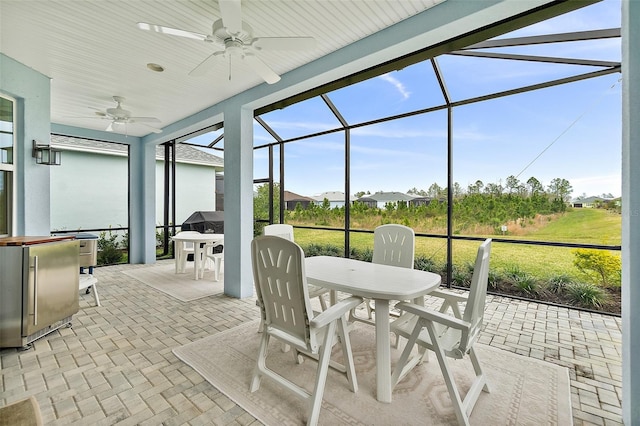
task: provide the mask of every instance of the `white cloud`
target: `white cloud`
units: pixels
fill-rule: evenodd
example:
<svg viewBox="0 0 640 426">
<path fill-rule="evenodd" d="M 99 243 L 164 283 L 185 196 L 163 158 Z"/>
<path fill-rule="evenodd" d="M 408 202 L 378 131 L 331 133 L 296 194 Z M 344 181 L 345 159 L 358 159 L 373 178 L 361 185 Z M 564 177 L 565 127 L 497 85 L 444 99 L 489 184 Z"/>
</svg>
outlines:
<svg viewBox="0 0 640 426">
<path fill-rule="evenodd" d="M 381 75 L 378 78 L 383 80 L 393 85 L 403 97 L 403 99 L 407 99 L 409 98 L 411 93 L 407 90 L 403 83 L 401 82 L 396 78 L 392 76 L 388 73 Z"/>
</svg>

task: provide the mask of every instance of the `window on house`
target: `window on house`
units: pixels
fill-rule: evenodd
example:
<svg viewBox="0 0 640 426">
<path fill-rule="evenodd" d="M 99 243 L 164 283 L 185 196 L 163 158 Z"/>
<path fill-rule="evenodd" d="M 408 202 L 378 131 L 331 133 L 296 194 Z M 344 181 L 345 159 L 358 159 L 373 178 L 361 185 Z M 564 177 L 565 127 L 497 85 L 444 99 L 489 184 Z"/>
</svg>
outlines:
<svg viewBox="0 0 640 426">
<path fill-rule="evenodd" d="M 13 189 L 13 175 L 14 167 L 13 156 L 15 143 L 14 140 L 14 132 L 15 114 L 14 101 L 8 97 L 0 96 L 0 236 L 7 236 L 12 234 Z"/>
</svg>

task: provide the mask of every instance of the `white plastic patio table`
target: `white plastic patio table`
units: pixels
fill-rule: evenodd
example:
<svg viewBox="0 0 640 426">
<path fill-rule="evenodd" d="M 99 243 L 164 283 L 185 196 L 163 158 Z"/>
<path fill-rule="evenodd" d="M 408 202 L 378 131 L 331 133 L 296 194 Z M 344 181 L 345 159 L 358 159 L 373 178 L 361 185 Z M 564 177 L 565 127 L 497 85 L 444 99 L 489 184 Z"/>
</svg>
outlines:
<svg viewBox="0 0 640 426">
<path fill-rule="evenodd" d="M 173 242 L 178 242 L 181 244 L 176 244 L 175 263 L 175 272 L 177 273 L 184 272 L 184 266 L 186 263 L 186 257 L 183 248 L 185 243 L 191 242 L 194 246 L 194 279 L 196 280 L 200 279 L 199 272 L 201 270 L 200 263 L 203 259 L 203 254 L 206 249 L 205 245 L 219 242 L 224 240 L 224 234 L 209 234 L 205 233 L 180 235 L 180 233 L 172 237 Z"/>
<path fill-rule="evenodd" d="M 376 358 L 377 399 L 381 402 L 390 403 L 392 399 L 389 306 L 390 300 L 413 300 L 418 299 L 417 303 L 424 303 L 424 295 L 437 288 L 441 282 L 441 275 L 419 270 L 376 264 L 352 259 L 326 256 L 318 256 L 305 258 L 305 269 L 308 283 L 324 287 L 332 290 L 332 299 L 335 299 L 335 290 L 372 299 L 375 304 Z"/>
</svg>

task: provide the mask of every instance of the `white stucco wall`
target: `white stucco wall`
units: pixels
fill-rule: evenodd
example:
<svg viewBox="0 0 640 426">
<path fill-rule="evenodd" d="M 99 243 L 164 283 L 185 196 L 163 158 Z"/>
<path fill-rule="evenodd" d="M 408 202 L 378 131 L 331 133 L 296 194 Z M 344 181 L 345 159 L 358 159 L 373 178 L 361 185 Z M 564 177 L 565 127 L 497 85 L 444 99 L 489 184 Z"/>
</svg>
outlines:
<svg viewBox="0 0 640 426">
<path fill-rule="evenodd" d="M 128 165 L 127 156 L 66 150 L 63 154 L 62 166 L 51 167 L 51 230 L 66 230 L 127 227 L 129 223 L 128 212 Z M 182 163 L 177 163 L 176 168 L 176 221 L 179 225 L 193 212 L 199 210 L 215 210 L 215 171 L 213 167 Z M 164 161 L 156 161 L 156 224 L 160 225 L 163 219 Z"/>
<path fill-rule="evenodd" d="M 49 231 L 49 187 L 50 167 L 36 164 L 32 154 L 32 141 L 48 142 L 50 130 L 50 79 L 45 75 L 26 67 L 0 52 L 0 91 L 16 100 L 15 107 L 18 113 L 15 129 L 16 141 L 16 151 L 14 155 L 14 163 L 16 167 L 14 174 L 14 213 L 12 231 L 12 235 L 47 235 Z"/>
<path fill-rule="evenodd" d="M 120 156 L 74 151 L 63 151 L 61 165 L 51 168 L 51 230 L 62 230 L 128 227 L 128 172 L 127 157 Z"/>
<path fill-rule="evenodd" d="M 216 180 L 214 168 L 189 164 L 179 163 L 176 167 L 176 225 L 182 224 L 190 215 L 196 211 L 215 211 L 216 207 L 215 198 L 215 182 Z M 156 171 L 156 192 L 157 196 L 156 203 L 156 224 L 160 225 L 163 219 L 163 195 L 164 177 L 163 162 L 157 162 Z"/>
</svg>

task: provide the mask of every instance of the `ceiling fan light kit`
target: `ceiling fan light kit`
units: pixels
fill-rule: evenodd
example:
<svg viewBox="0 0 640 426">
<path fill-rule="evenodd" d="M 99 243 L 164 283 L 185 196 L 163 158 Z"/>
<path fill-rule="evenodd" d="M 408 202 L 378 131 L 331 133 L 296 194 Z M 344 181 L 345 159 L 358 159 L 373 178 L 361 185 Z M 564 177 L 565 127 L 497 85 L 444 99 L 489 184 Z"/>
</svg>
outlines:
<svg viewBox="0 0 640 426">
<path fill-rule="evenodd" d="M 95 117 L 85 117 L 88 118 L 96 118 L 110 120 L 108 125 L 104 130 L 110 132 L 115 131 L 114 125 L 124 125 L 125 135 L 127 132 L 127 125 L 131 124 L 142 125 L 146 127 L 151 131 L 155 133 L 160 133 L 163 131 L 146 123 L 160 123 L 160 120 L 154 117 L 146 117 L 132 116 L 130 111 L 123 108 L 122 105 L 126 99 L 121 96 L 113 96 L 112 98 L 116 103 L 116 107 L 112 108 L 108 108 L 104 111 L 100 110 L 95 110 Z"/>
</svg>

